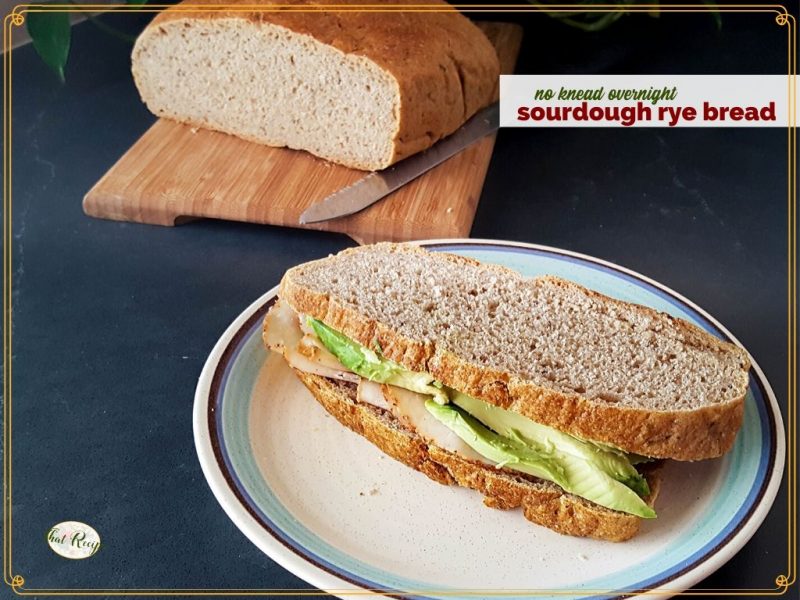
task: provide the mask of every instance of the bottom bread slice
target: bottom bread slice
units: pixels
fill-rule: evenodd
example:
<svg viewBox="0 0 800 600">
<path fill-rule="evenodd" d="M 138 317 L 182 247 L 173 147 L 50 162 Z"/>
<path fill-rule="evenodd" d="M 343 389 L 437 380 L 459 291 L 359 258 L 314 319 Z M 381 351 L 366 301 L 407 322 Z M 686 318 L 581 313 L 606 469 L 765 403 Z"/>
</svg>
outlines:
<svg viewBox="0 0 800 600">
<path fill-rule="evenodd" d="M 426 443 L 420 436 L 406 428 L 388 412 L 369 404 L 358 402 L 356 398 L 357 388 L 355 384 L 331 379 L 295 370 L 298 376 L 321 405 L 341 423 L 367 439 L 387 454 L 439 483 L 447 485 L 456 484 L 476 490 L 484 495 L 484 503 L 491 508 L 508 509 L 522 507 L 524 515 L 528 520 L 563 534 L 612 541 L 626 541 L 637 533 L 641 519 L 633 515 L 605 508 L 566 492 L 555 484 L 506 469 L 498 469 L 482 463 L 463 458 L 451 452 Z M 658 474 L 660 463 L 649 463 L 641 469 L 648 482 L 651 492 L 646 501 L 652 506 L 659 491 L 660 481 Z"/>
</svg>

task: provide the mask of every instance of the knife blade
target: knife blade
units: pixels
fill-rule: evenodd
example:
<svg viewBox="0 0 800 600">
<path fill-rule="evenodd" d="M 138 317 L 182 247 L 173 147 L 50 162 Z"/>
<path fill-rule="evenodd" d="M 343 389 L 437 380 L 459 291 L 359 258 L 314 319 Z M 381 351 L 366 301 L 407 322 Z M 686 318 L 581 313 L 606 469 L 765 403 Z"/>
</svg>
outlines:
<svg viewBox="0 0 800 600">
<path fill-rule="evenodd" d="M 370 173 L 358 181 L 335 192 L 310 207 L 301 214 L 299 222 L 301 225 L 320 222 L 353 214 L 366 208 L 464 149 L 476 141 L 497 130 L 499 126 L 499 103 L 495 103 L 478 112 L 459 129 L 448 137 L 441 140 L 425 151 L 411 156 L 383 170 Z"/>
</svg>

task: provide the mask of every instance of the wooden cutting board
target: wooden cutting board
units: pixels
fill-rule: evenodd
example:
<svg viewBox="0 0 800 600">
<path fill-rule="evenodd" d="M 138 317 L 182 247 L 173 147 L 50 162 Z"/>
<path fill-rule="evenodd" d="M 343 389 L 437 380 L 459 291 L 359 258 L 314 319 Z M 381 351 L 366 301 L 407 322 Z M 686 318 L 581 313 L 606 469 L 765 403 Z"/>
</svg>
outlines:
<svg viewBox="0 0 800 600">
<path fill-rule="evenodd" d="M 263 146 L 242 140 L 233 136 L 159 119 L 111 168 L 83 198 L 84 213 L 94 217 L 171 226 L 192 218 L 214 218 L 297 227 L 300 214 L 309 206 L 341 188 L 359 180 L 366 172 L 335 165 L 301 151 Z M 360 243 L 450 237 L 468 237 L 493 149 L 495 136 L 488 136 L 372 206 L 358 214 L 302 227 L 345 233 Z M 497 49 L 503 74 L 513 72 L 523 32 L 518 25 L 499 23 L 478 23 Z"/>
</svg>

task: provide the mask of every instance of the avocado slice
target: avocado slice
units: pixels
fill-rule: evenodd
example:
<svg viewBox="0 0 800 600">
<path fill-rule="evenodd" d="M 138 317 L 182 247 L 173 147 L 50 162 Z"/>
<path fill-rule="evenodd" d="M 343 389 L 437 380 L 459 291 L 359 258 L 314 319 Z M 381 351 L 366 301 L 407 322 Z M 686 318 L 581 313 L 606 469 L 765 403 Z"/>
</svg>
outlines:
<svg viewBox="0 0 800 600">
<path fill-rule="evenodd" d="M 650 491 L 646 479 L 640 475 L 623 452 L 587 442 L 548 426 L 538 423 L 519 414 L 511 412 L 456 391 L 452 396 L 452 401 L 487 426 L 501 435 L 512 438 L 518 436 L 526 443 L 534 443 L 552 446 L 560 453 L 589 462 L 609 476 L 627 486 L 643 497 L 649 496 Z"/>
<path fill-rule="evenodd" d="M 626 458 L 630 463 L 632 465 L 644 464 L 654 462 L 656 459 L 639 454 L 626 452 L 615 446 L 610 444 L 581 438 L 577 438 L 586 443 L 593 445 L 603 451 L 613 452 L 621 455 Z"/>
<path fill-rule="evenodd" d="M 426 373 L 409 371 L 398 364 L 382 357 L 380 353 L 363 346 L 318 320 L 308 317 L 307 322 L 324 346 L 347 368 L 368 380 L 400 387 L 423 394 L 432 396 L 437 403 L 445 404 L 450 400 L 441 383 L 436 381 L 431 375 Z"/>
<path fill-rule="evenodd" d="M 574 453 L 560 449 L 553 438 L 544 437 L 528 439 L 512 428 L 507 428 L 509 436 L 500 435 L 485 427 L 479 420 L 456 405 L 441 405 L 432 401 L 426 401 L 426 409 L 436 418 L 451 429 L 471 447 L 482 455 L 498 464 L 498 468 L 506 467 L 556 483 L 566 491 L 608 508 L 632 514 L 644 518 L 656 518 L 656 512 L 638 495 L 630 488 L 611 477 L 594 462 Z"/>
</svg>

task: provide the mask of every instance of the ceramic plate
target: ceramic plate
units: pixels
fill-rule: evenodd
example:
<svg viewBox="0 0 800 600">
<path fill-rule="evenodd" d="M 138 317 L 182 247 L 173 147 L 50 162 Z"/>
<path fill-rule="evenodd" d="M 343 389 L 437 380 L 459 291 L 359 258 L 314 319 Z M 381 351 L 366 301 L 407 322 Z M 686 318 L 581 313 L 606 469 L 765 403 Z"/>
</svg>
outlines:
<svg viewBox="0 0 800 600">
<path fill-rule="evenodd" d="M 587 597 L 657 589 L 665 597 L 692 586 L 721 566 L 750 538 L 767 514 L 779 486 L 785 455 L 783 424 L 773 392 L 755 361 L 751 372 L 743 425 L 732 451 L 721 459 L 696 463 L 666 463 L 657 519 L 645 522 L 636 538 L 621 544 L 566 537 L 527 522 L 519 510 L 503 511 L 484 508 L 480 494 L 464 488 L 440 485 L 388 457 L 328 415 L 297 380 L 281 358 L 263 350 L 260 324 L 278 289 L 273 289 L 257 300 L 235 320 L 212 350 L 198 383 L 194 409 L 194 437 L 202 469 L 219 503 L 242 532 L 273 560 L 312 585 L 340 596 L 367 588 L 406 597 L 444 597 L 501 590 L 514 597 L 533 593 Z M 449 240 L 424 243 L 433 251 L 447 251 L 506 266 L 528 276 L 548 273 L 568 278 L 607 295 L 653 307 L 692 322 L 718 337 L 736 342 L 718 322 L 680 295 L 638 274 L 598 259 L 546 247 L 481 240 Z"/>
</svg>

